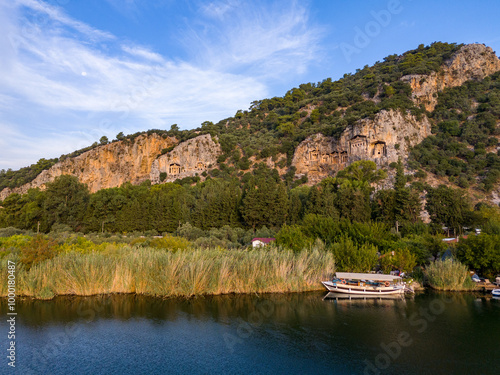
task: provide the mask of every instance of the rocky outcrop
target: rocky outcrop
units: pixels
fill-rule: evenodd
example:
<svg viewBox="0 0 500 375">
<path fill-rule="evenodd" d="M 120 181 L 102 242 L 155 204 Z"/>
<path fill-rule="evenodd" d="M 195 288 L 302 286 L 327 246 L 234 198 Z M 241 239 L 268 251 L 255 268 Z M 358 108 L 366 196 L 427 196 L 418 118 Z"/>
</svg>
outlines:
<svg viewBox="0 0 500 375">
<path fill-rule="evenodd" d="M 73 158 L 69 158 L 57 163 L 49 169 L 44 171 L 31 182 L 15 189 L 5 189 L 0 192 L 0 200 L 5 199 L 9 194 L 14 193 L 24 194 L 31 188 L 44 188 L 45 183 L 53 181 L 57 177 L 64 174 L 77 176 L 80 182 L 87 184 L 91 193 L 106 188 L 117 187 L 126 182 L 138 184 L 150 178 L 151 168 L 153 162 L 161 152 L 162 149 L 170 147 L 177 143 L 177 139 L 169 137 L 164 138 L 156 134 L 139 136 L 132 141 L 127 140 L 114 142 L 110 144 L 98 147 Z"/>
<path fill-rule="evenodd" d="M 401 78 L 402 81 L 409 83 L 413 91 L 412 96 L 413 101 L 418 105 L 423 104 L 428 111 L 433 111 L 437 102 L 437 97 L 436 93 L 447 88 L 459 86 L 468 80 L 479 80 L 500 70 L 500 61 L 491 48 L 481 44 L 470 44 L 462 47 L 448 60 L 444 64 L 439 72 L 434 72 L 429 75 L 408 75 Z"/>
<path fill-rule="evenodd" d="M 307 175 L 310 184 L 314 184 L 342 169 L 358 160 L 372 160 L 379 166 L 384 166 L 397 161 L 399 157 L 406 159 L 410 147 L 419 143 L 426 137 L 431 134 L 431 126 L 426 116 L 419 120 L 408 114 L 403 115 L 400 111 L 389 110 L 378 113 L 373 120 L 369 119 L 364 119 L 344 131 L 339 139 L 317 134 L 309 137 L 296 148 L 292 162 L 298 176 Z"/>
<path fill-rule="evenodd" d="M 216 143 L 209 134 L 202 135 L 179 144 L 171 151 L 159 157 L 153 162 L 150 175 L 151 183 L 156 184 L 162 182 L 172 182 L 178 179 L 200 175 L 205 171 L 215 167 L 217 163 L 217 157 L 223 153 L 216 137 Z"/>
</svg>

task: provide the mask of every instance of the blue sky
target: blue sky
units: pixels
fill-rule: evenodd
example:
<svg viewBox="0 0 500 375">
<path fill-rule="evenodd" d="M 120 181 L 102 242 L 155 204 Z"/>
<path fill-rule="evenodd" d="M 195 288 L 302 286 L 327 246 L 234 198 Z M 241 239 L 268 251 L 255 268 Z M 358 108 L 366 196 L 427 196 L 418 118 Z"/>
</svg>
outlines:
<svg viewBox="0 0 500 375">
<path fill-rule="evenodd" d="M 51 158 L 88 146 L 104 135 L 113 140 L 121 130 L 126 134 L 155 128 L 168 129 L 175 123 L 182 129 L 196 128 L 204 121 L 217 121 L 233 115 L 240 109 L 247 109 L 253 100 L 284 95 L 287 90 L 307 82 L 318 82 L 329 77 L 336 79 L 394 53 L 400 54 L 421 44 L 427 45 L 435 41 L 466 43 L 485 43 L 497 51 L 500 45 L 500 29 L 498 25 L 499 1 L 403 0 L 368 1 L 320 0 L 279 0 L 273 1 L 211 0 L 0 0 L 0 169 L 15 169 L 32 164 L 42 157 Z"/>
</svg>

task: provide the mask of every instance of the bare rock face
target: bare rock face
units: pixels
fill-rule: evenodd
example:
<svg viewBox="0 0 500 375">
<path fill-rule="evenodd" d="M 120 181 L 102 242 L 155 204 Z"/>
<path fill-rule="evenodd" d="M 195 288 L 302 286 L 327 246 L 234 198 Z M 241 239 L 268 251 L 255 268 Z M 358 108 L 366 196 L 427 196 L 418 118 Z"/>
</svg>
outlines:
<svg viewBox="0 0 500 375">
<path fill-rule="evenodd" d="M 217 157 L 222 154 L 220 145 L 214 141 L 210 135 L 202 135 L 179 144 L 171 151 L 157 158 L 152 164 L 150 179 L 153 184 L 157 184 L 161 182 L 170 182 L 187 177 L 193 177 L 202 173 L 216 166 L 217 162 Z M 159 175 L 166 172 L 166 177 L 162 180 Z"/>
<path fill-rule="evenodd" d="M 423 104 L 428 111 L 433 111 L 437 102 L 437 98 L 436 93 L 446 88 L 459 86 L 468 80 L 474 79 L 479 80 L 500 70 L 500 61 L 491 48 L 481 44 L 470 44 L 464 46 L 459 50 L 444 64 L 439 72 L 434 72 L 429 75 L 408 75 L 401 78 L 402 81 L 409 83 L 413 91 L 412 96 L 413 101 L 418 105 Z"/>
<path fill-rule="evenodd" d="M 347 128 L 338 139 L 318 134 L 309 137 L 296 148 L 292 162 L 298 176 L 307 175 L 309 184 L 314 184 L 344 168 L 358 160 L 372 160 L 379 166 L 384 166 L 397 161 L 400 156 L 404 160 L 407 156 L 409 148 L 419 143 L 426 137 L 431 134 L 431 125 L 427 118 L 417 120 L 414 116 L 391 110 L 378 113 L 373 120 L 369 119 L 361 120 L 353 126 Z"/>
<path fill-rule="evenodd" d="M 93 149 L 73 158 L 69 158 L 57 163 L 49 169 L 44 171 L 31 182 L 15 189 L 6 188 L 0 192 L 0 200 L 4 199 L 11 193 L 25 194 L 31 188 L 44 188 L 45 183 L 53 181 L 57 177 L 64 174 L 77 176 L 79 181 L 88 185 L 90 192 L 95 192 L 101 189 L 117 187 L 126 182 L 138 184 L 150 178 L 151 164 L 161 152 L 161 150 L 176 144 L 178 140 L 169 137 L 163 138 L 156 134 L 139 136 L 133 141 L 119 141 Z"/>
</svg>

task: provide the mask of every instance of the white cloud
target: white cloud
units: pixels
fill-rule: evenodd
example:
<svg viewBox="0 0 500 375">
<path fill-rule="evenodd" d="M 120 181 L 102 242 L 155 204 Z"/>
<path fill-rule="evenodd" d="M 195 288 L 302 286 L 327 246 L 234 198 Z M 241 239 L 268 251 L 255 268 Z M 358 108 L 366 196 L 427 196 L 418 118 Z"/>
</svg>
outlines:
<svg viewBox="0 0 500 375">
<path fill-rule="evenodd" d="M 0 148 L 0 168 L 19 167 L 35 162 L 39 158 L 71 151 L 89 145 L 103 134 L 113 138 L 119 131 L 132 132 L 154 128 L 167 128 L 173 123 L 178 123 L 181 128 L 194 128 L 206 120 L 217 121 L 249 106 L 251 101 L 268 96 L 267 80 L 278 74 L 301 73 L 317 56 L 317 40 L 321 31 L 307 27 L 307 13 L 304 7 L 284 2 L 266 11 L 247 3 L 242 6 L 235 6 L 236 2 L 215 2 L 200 10 L 203 22 L 194 25 L 188 33 L 197 58 L 195 62 L 173 60 L 143 46 L 125 42 L 106 32 L 95 29 L 66 15 L 61 9 L 36 0 L 16 0 L 11 3 L 0 3 L 0 69 L 0 123 L 10 124 L 18 131 L 3 134 L 3 143 Z M 51 135 L 39 140 L 31 133 L 35 127 L 52 129 Z M 19 117 L 28 107 L 33 114 L 29 119 Z M 224 22 L 208 23 L 207 17 L 217 18 Z"/>
<path fill-rule="evenodd" d="M 267 2 L 255 1 L 230 1 L 214 1 L 208 4 L 204 3 L 200 4 L 200 14 L 208 19 L 201 19 L 190 29 L 185 38 L 185 46 L 193 46 L 192 53 L 197 56 L 198 60 L 216 69 L 242 72 L 266 79 L 277 77 L 287 74 L 301 74 L 305 72 L 310 64 L 318 60 L 320 56 L 318 45 L 323 32 L 322 28 L 309 26 L 309 16 L 306 6 L 307 2 L 285 1 L 278 1 L 271 4 Z M 213 18 L 217 18 L 220 22 L 213 22 Z"/>
<path fill-rule="evenodd" d="M 213 18 L 223 19 L 226 14 L 231 10 L 241 5 L 240 1 L 232 0 L 228 0 L 226 1 L 214 1 L 207 4 L 201 4 L 200 8 L 205 15 L 209 17 L 215 17 Z"/>
<path fill-rule="evenodd" d="M 164 62 L 164 60 L 162 56 L 145 48 L 136 46 L 133 46 L 123 45 L 122 48 L 125 52 L 131 55 L 145 59 L 154 62 L 160 63 Z"/>
<path fill-rule="evenodd" d="M 79 32 L 86 35 L 86 36 L 96 40 L 105 39 L 114 39 L 113 35 L 91 27 L 86 24 L 73 19 L 67 16 L 57 8 L 41 1 L 37 0 L 14 0 L 14 4 L 26 7 L 38 13 L 38 14 L 47 16 L 50 20 L 58 22 Z"/>
</svg>

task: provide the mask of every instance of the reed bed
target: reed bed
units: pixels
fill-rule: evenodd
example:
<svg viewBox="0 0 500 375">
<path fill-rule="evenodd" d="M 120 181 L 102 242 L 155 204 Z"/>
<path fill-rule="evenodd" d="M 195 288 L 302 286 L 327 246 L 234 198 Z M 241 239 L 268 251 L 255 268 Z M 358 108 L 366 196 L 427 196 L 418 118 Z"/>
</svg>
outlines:
<svg viewBox="0 0 500 375">
<path fill-rule="evenodd" d="M 473 290 L 475 287 L 474 283 L 471 279 L 467 267 L 459 262 L 452 259 L 447 259 L 444 261 L 437 261 L 429 265 L 424 272 L 426 282 L 434 289 L 446 291 L 462 291 Z"/>
<path fill-rule="evenodd" d="M 112 253 L 100 252 L 62 254 L 32 266 L 29 270 L 18 264 L 16 275 L 16 289 L 17 295 L 48 299 L 56 295 L 77 295 L 84 296 L 114 293 L 134 293 L 146 295 L 167 297 L 174 296 L 190 296 L 208 294 L 287 292 L 299 292 L 323 289 L 320 281 L 331 278 L 336 269 L 331 253 L 315 249 L 305 250 L 299 254 L 274 248 L 263 248 L 247 250 L 205 249 L 188 249 L 175 252 L 150 248 L 126 246 Z M 9 257 L 2 259 L 1 273 L 3 280 L 7 280 L 6 264 Z M 0 296 L 7 296 L 7 283 L 1 283 L 0 288 Z"/>
</svg>

